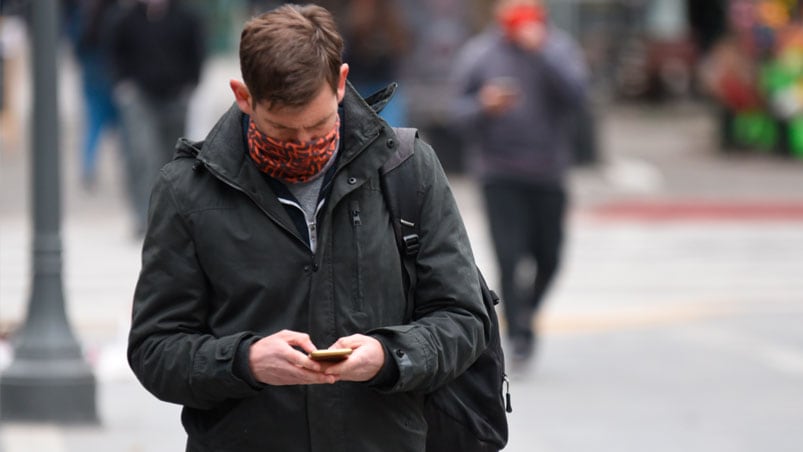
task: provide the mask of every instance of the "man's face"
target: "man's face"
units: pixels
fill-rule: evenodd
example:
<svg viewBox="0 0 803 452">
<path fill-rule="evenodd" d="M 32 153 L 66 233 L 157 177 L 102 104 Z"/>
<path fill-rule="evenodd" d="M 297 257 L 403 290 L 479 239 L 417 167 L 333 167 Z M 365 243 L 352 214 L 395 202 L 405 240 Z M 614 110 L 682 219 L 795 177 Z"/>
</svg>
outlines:
<svg viewBox="0 0 803 452">
<path fill-rule="evenodd" d="M 323 82 L 321 88 L 315 98 L 305 106 L 297 107 L 281 107 L 267 108 L 268 103 L 258 103 L 252 111 L 251 118 L 262 133 L 277 140 L 306 142 L 322 137 L 332 130 L 335 124 L 337 117 L 338 104 L 342 97 L 332 90 L 328 83 Z"/>
<path fill-rule="evenodd" d="M 322 137 L 332 130 L 337 119 L 338 106 L 345 95 L 348 64 L 342 64 L 340 71 L 340 76 L 336 91 L 326 82 L 322 81 L 317 95 L 308 103 L 302 107 L 272 106 L 265 102 L 254 105 L 248 89 L 241 81 L 232 80 L 230 84 L 239 108 L 253 120 L 258 130 L 269 137 L 280 140 L 306 142 Z"/>
</svg>

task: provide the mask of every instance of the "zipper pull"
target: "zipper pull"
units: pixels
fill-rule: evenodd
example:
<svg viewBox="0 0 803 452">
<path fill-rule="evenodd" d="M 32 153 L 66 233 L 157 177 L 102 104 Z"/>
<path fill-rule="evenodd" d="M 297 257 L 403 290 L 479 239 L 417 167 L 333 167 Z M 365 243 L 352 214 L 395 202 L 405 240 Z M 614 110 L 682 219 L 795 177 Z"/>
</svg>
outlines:
<svg viewBox="0 0 803 452">
<path fill-rule="evenodd" d="M 351 208 L 352 222 L 354 226 L 358 226 L 361 225 L 361 222 L 359 204 L 355 201 L 354 200 L 351 204 Z"/>
<path fill-rule="evenodd" d="M 506 374 L 504 375 L 505 391 L 506 410 L 507 414 L 512 412 L 511 398 L 509 388 L 509 380 Z"/>
</svg>

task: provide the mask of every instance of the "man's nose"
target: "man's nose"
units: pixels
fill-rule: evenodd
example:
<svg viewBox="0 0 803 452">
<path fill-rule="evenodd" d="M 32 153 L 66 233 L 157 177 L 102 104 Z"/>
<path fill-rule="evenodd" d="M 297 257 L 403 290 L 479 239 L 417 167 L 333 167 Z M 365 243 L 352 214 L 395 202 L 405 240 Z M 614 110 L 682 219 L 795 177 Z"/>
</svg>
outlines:
<svg viewBox="0 0 803 452">
<path fill-rule="evenodd" d="M 304 130 L 298 130 L 296 133 L 295 139 L 302 143 L 305 143 L 313 140 L 314 138 L 313 134 L 311 132 Z"/>
</svg>

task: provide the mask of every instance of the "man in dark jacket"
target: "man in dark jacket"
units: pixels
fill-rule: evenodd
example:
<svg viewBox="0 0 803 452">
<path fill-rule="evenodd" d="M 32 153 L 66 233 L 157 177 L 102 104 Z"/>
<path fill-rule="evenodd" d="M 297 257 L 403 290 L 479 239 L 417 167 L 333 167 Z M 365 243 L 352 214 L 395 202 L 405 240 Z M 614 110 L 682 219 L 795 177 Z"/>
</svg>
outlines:
<svg viewBox="0 0 803 452">
<path fill-rule="evenodd" d="M 422 413 L 424 395 L 463 372 L 485 347 L 485 331 L 490 325 L 480 297 L 476 271 L 464 226 L 442 170 L 431 147 L 416 139 L 414 156 L 420 185 L 409 188 L 422 204 L 415 303 L 408 311 L 399 252 L 379 181 L 379 168 L 394 155 L 399 142 L 393 131 L 346 81 L 348 66 L 341 61 L 343 43 L 327 10 L 316 6 L 286 5 L 249 21 L 241 34 L 240 58 L 243 81 L 231 80 L 236 102 L 201 143 L 183 142 L 174 161 L 164 167 L 153 191 L 140 277 L 136 288 L 128 355 L 133 370 L 145 387 L 162 400 L 184 405 L 182 420 L 188 435 L 188 451 L 424 451 L 427 426 Z M 345 360 L 334 363 L 315 362 L 308 353 L 320 348 L 347 348 L 353 351 Z"/>
<path fill-rule="evenodd" d="M 479 150 L 475 168 L 483 187 L 490 229 L 498 261 L 508 334 L 512 348 L 513 364 L 524 364 L 531 358 L 537 341 L 533 321 L 558 270 L 567 199 L 565 181 L 571 159 L 573 119 L 585 103 L 587 84 L 585 64 L 577 46 L 567 34 L 547 22 L 546 13 L 539 0 L 496 0 L 496 21 L 482 34 L 467 43 L 458 58 L 454 78 L 458 93 L 453 108 L 455 118 Z M 534 258 L 537 269 L 536 276 L 527 289 L 516 286 L 517 266 L 527 257 Z"/>
</svg>

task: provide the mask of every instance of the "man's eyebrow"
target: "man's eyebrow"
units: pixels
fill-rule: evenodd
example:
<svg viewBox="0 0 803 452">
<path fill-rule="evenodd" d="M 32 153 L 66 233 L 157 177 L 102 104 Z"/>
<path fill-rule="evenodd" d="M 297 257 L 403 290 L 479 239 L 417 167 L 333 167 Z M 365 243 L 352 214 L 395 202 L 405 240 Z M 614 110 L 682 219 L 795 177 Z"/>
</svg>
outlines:
<svg viewBox="0 0 803 452">
<path fill-rule="evenodd" d="M 291 128 L 275 122 L 269 119 L 265 119 L 265 121 L 271 125 L 271 126 L 282 129 L 291 129 Z"/>
</svg>

